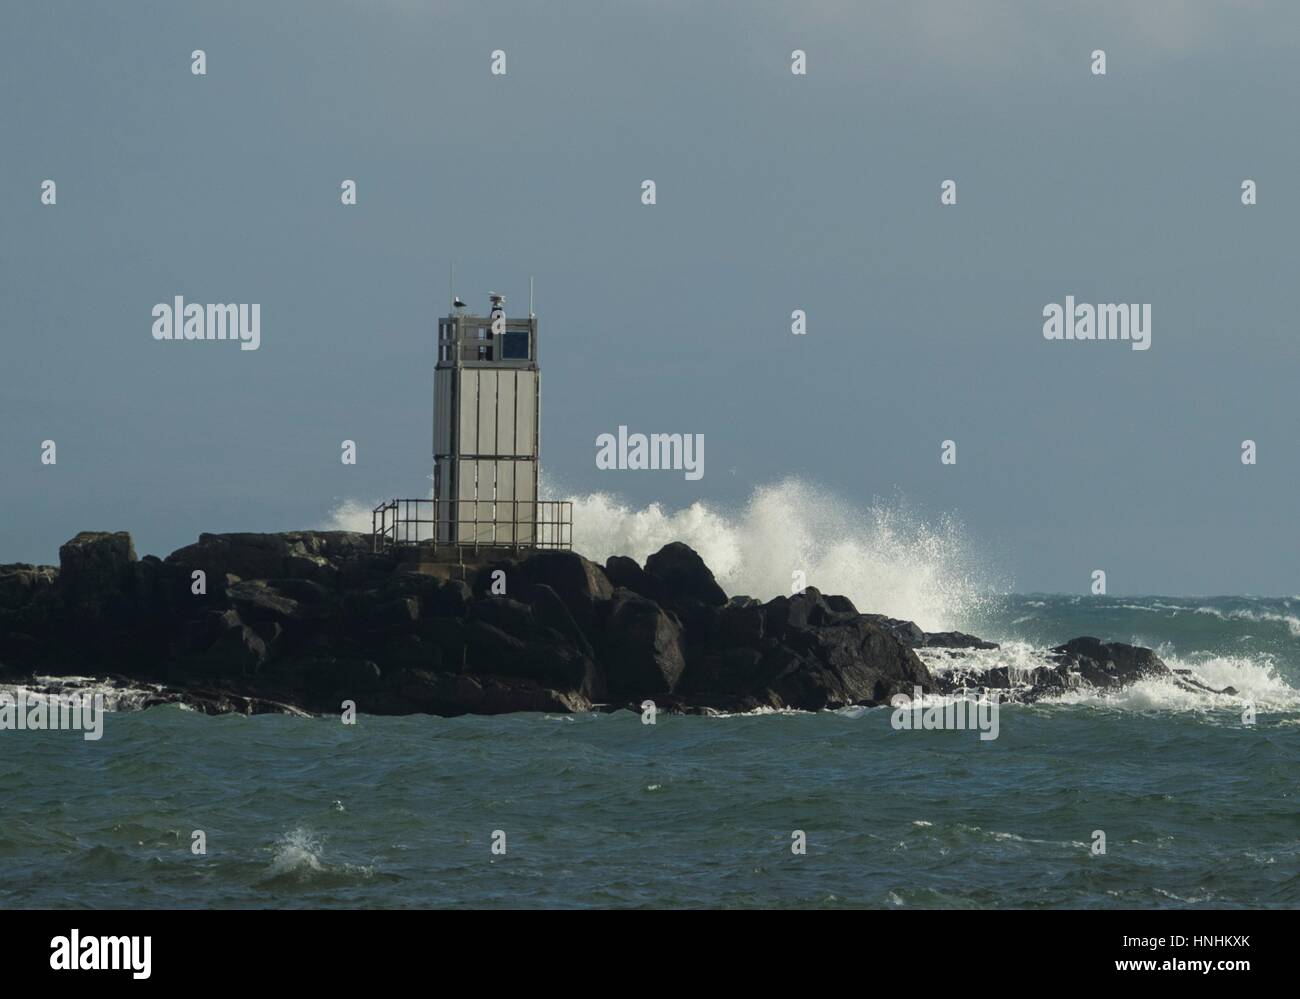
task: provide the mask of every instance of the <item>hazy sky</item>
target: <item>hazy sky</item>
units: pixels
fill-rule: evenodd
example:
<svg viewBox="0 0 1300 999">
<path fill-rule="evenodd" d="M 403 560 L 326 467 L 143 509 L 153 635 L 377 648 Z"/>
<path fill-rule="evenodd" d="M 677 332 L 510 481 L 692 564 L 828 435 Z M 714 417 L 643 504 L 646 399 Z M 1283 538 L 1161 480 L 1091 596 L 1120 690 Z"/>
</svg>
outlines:
<svg viewBox="0 0 1300 999">
<path fill-rule="evenodd" d="M 1300 7 L 1292 3 L 1086 3 L 1069 13 L 1036 3 L 385 2 L 14 2 L 0 16 L 0 470 L 0 561 L 56 561 L 58 545 L 82 529 L 130 529 L 141 553 L 164 554 L 205 532 L 317 526 L 340 500 L 421 494 L 428 488 L 433 342 L 454 258 L 458 293 L 479 307 L 494 288 L 520 313 L 535 274 L 543 370 L 543 467 L 569 491 L 616 491 L 633 504 L 742 503 L 754 487 L 794 474 L 857 502 L 899 493 L 927 513 L 955 512 L 1023 589 L 1084 592 L 1092 568 L 1106 568 L 1111 592 L 1300 593 L 1294 246 L 1300 182 Z M 153 340 L 151 308 L 179 294 L 189 301 L 261 303 L 261 348 Z M 1044 341 L 1042 307 L 1070 294 L 1079 301 L 1152 303 L 1153 345 Z M 594 438 L 617 429 L 705 434 L 706 475 L 597 470 Z M 358 181 L 359 205 L 340 205 L 342 179 Z M 791 336 L 792 310 L 807 310 L 810 334 Z M 940 183 L 957 180 L 958 205 L 940 206 Z M 342 439 L 358 442 L 358 465 L 339 463 Z M 1244 178 L 1258 182 L 1259 205 L 1240 204 Z M 940 465 L 942 440 L 957 441 L 958 465 Z M 807 51 L 808 76 L 790 74 L 794 48 Z M 39 204 L 43 179 L 57 181 L 57 205 Z M 489 74 L 492 50 L 507 52 L 507 75 Z M 191 50 L 206 51 L 207 76 L 191 75 Z M 1258 465 L 1240 463 L 1245 438 L 1258 441 Z M 44 439 L 57 441 L 58 465 L 40 464 Z M 1090 73 L 1090 52 L 1105 49 L 1107 75 Z M 641 205 L 641 181 L 656 181 L 658 204 Z"/>
</svg>

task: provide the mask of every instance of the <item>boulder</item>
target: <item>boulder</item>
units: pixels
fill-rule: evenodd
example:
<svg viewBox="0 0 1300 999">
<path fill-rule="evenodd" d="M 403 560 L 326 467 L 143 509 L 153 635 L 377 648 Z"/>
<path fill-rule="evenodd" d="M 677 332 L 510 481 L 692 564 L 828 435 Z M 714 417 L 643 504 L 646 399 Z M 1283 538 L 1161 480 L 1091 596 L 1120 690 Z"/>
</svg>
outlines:
<svg viewBox="0 0 1300 999">
<path fill-rule="evenodd" d="M 204 569 L 210 576 L 228 573 L 247 579 L 307 579 L 331 585 L 336 582 L 340 561 L 361 559 L 370 555 L 371 539 L 364 534 L 334 531 L 303 531 L 278 533 L 201 534 L 197 543 L 179 549 L 168 556 L 166 562 L 187 567 Z"/>
<path fill-rule="evenodd" d="M 601 646 L 601 661 L 605 671 L 610 696 L 616 700 L 636 700 L 644 697 L 674 692 L 685 668 L 682 629 L 658 604 L 627 589 L 618 589 L 615 594 L 605 625 Z"/>
<path fill-rule="evenodd" d="M 18 564 L 0 565 L 0 608 L 12 609 L 24 606 L 39 593 L 52 591 L 60 571 L 54 566 L 42 566 L 20 563 Z"/>
<path fill-rule="evenodd" d="M 539 636 L 535 631 L 527 633 L 522 637 L 509 633 L 483 620 L 475 619 L 466 624 L 464 669 L 468 672 L 489 675 L 501 675 L 527 678 L 556 689 L 577 691 L 588 697 L 602 695 L 603 687 L 594 662 L 573 645 Z"/>
<path fill-rule="evenodd" d="M 894 618 L 878 614 L 863 614 L 864 619 L 888 632 L 909 648 L 923 647 L 926 642 L 926 633 L 913 622 Z"/>
<path fill-rule="evenodd" d="M 613 587 L 601 567 L 574 552 L 558 550 L 543 550 L 530 555 L 519 564 L 519 570 L 530 583 L 548 586 L 557 594 L 576 620 L 585 626 L 593 620 L 596 607 L 613 596 Z"/>
<path fill-rule="evenodd" d="M 526 600 L 532 610 L 535 621 L 542 627 L 549 629 L 573 644 L 586 656 L 594 660 L 596 655 L 587 636 L 579 626 L 568 608 L 555 591 L 545 584 L 528 584 L 520 594 L 521 599 Z"/>
<path fill-rule="evenodd" d="M 766 616 L 763 606 L 757 603 L 743 604 L 730 602 L 715 615 L 708 640 L 710 647 L 723 649 L 739 646 L 754 646 L 764 637 Z"/>
<path fill-rule="evenodd" d="M 126 532 L 81 532 L 59 549 L 60 566 L 55 588 L 69 606 L 76 609 L 83 617 L 95 618 L 110 604 L 125 599 L 132 589 L 136 556 L 130 534 Z"/>
<path fill-rule="evenodd" d="M 799 635 L 787 636 L 785 647 L 795 654 L 766 685 L 766 689 L 785 707 L 806 709 L 829 708 L 861 704 L 874 705 L 887 704 L 895 694 L 912 692 L 917 686 L 924 692 L 935 690 L 934 682 L 927 667 L 915 654 L 892 635 L 857 616 L 846 622 L 804 629 Z"/>
<path fill-rule="evenodd" d="M 300 602 L 288 596 L 263 580 L 245 580 L 235 584 L 226 591 L 227 598 L 233 605 L 242 619 L 249 621 L 261 621 L 298 618 L 303 616 Z"/>
<path fill-rule="evenodd" d="M 268 657 L 266 644 L 254 630 L 246 625 L 238 624 L 224 632 L 210 648 L 197 667 L 199 671 L 223 675 L 244 675 L 256 673 Z"/>
<path fill-rule="evenodd" d="M 755 706 L 812 710 L 858 704 L 885 704 L 897 693 L 935 689 L 927 666 L 903 642 L 842 603 L 837 611 L 812 587 L 799 595 L 775 598 L 763 607 L 727 606 L 717 614 L 707 647 L 692 653 L 680 692 L 696 703 L 728 711 L 747 710 Z"/>
<path fill-rule="evenodd" d="M 462 618 L 468 614 L 473 595 L 470 586 L 462 580 L 453 580 L 448 582 L 439 589 L 428 605 L 429 616 L 439 617 Z"/>
<path fill-rule="evenodd" d="M 933 633 L 929 632 L 924 633 L 923 646 L 929 648 L 968 649 L 994 650 L 1000 647 L 997 643 L 989 642 L 972 635 L 958 631 L 950 631 Z"/>
<path fill-rule="evenodd" d="M 614 555 L 607 558 L 604 572 L 613 586 L 626 588 L 644 596 L 651 595 L 650 586 L 645 573 L 641 566 L 631 557 Z"/>
<path fill-rule="evenodd" d="M 1147 677 L 1171 675 L 1171 671 L 1151 649 L 1120 642 L 1105 643 L 1096 638 L 1086 636 L 1073 639 L 1051 650 L 1061 665 L 1077 673 L 1089 684 L 1102 688 L 1122 686 Z"/>
<path fill-rule="evenodd" d="M 727 601 L 727 595 L 717 583 L 712 572 L 697 553 L 683 542 L 672 542 L 647 558 L 644 572 L 651 582 L 655 592 L 648 594 L 667 606 L 679 606 L 695 604 L 711 607 L 722 607 Z"/>
<path fill-rule="evenodd" d="M 835 611 L 815 587 L 808 586 L 803 592 L 788 597 L 780 595 L 763 606 L 765 628 L 768 634 L 777 637 L 783 636 L 790 631 L 855 620 L 860 617 L 853 611 Z"/>
</svg>

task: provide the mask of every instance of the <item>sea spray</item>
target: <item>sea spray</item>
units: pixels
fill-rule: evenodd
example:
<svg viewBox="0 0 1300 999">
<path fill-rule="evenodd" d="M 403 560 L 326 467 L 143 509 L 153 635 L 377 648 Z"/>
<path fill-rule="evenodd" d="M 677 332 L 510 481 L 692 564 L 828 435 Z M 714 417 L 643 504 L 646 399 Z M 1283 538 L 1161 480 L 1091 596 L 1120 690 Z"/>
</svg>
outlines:
<svg viewBox="0 0 1300 999">
<path fill-rule="evenodd" d="M 950 515 L 927 519 L 909 509 L 904 501 L 875 499 L 867 506 L 795 477 L 755 488 L 741 507 L 731 508 L 701 500 L 676 511 L 655 503 L 638 509 L 607 493 L 566 496 L 543 481 L 543 499 L 568 499 L 573 503 L 574 549 L 600 564 L 610 555 L 628 555 L 643 563 L 648 556 L 672 541 L 682 541 L 697 550 L 726 592 L 766 599 L 790 593 L 795 571 L 823 593 L 847 595 L 860 610 L 911 620 L 930 631 L 968 627 L 995 595 L 1006 590 L 985 552 L 979 551 L 960 522 Z M 372 505 L 346 499 L 333 510 L 324 526 L 330 529 L 370 532 Z"/>
</svg>

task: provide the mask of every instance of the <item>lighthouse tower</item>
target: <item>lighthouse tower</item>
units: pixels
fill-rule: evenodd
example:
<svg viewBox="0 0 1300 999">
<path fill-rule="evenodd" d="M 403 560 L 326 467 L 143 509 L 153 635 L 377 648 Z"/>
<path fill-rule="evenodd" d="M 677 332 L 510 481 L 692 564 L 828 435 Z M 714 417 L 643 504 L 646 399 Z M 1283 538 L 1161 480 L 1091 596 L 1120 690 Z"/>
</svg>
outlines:
<svg viewBox="0 0 1300 999">
<path fill-rule="evenodd" d="M 539 522 L 538 485 L 540 390 L 537 317 L 506 318 L 504 296 L 491 294 L 488 316 L 469 314 L 458 298 L 452 314 L 440 319 L 434 389 L 433 446 L 434 468 L 434 535 L 437 544 L 481 546 L 531 546 L 551 540 L 538 537 L 548 525 Z"/>
</svg>

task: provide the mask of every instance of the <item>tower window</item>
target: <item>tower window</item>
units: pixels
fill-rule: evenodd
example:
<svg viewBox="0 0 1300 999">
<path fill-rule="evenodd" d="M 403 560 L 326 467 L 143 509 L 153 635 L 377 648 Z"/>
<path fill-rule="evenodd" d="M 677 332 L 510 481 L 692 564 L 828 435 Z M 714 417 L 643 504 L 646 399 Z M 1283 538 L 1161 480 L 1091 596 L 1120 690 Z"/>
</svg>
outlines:
<svg viewBox="0 0 1300 999">
<path fill-rule="evenodd" d="M 502 359 L 512 359 L 527 360 L 529 356 L 529 334 L 525 331 L 513 331 L 502 334 L 502 342 L 501 355 Z"/>
</svg>

